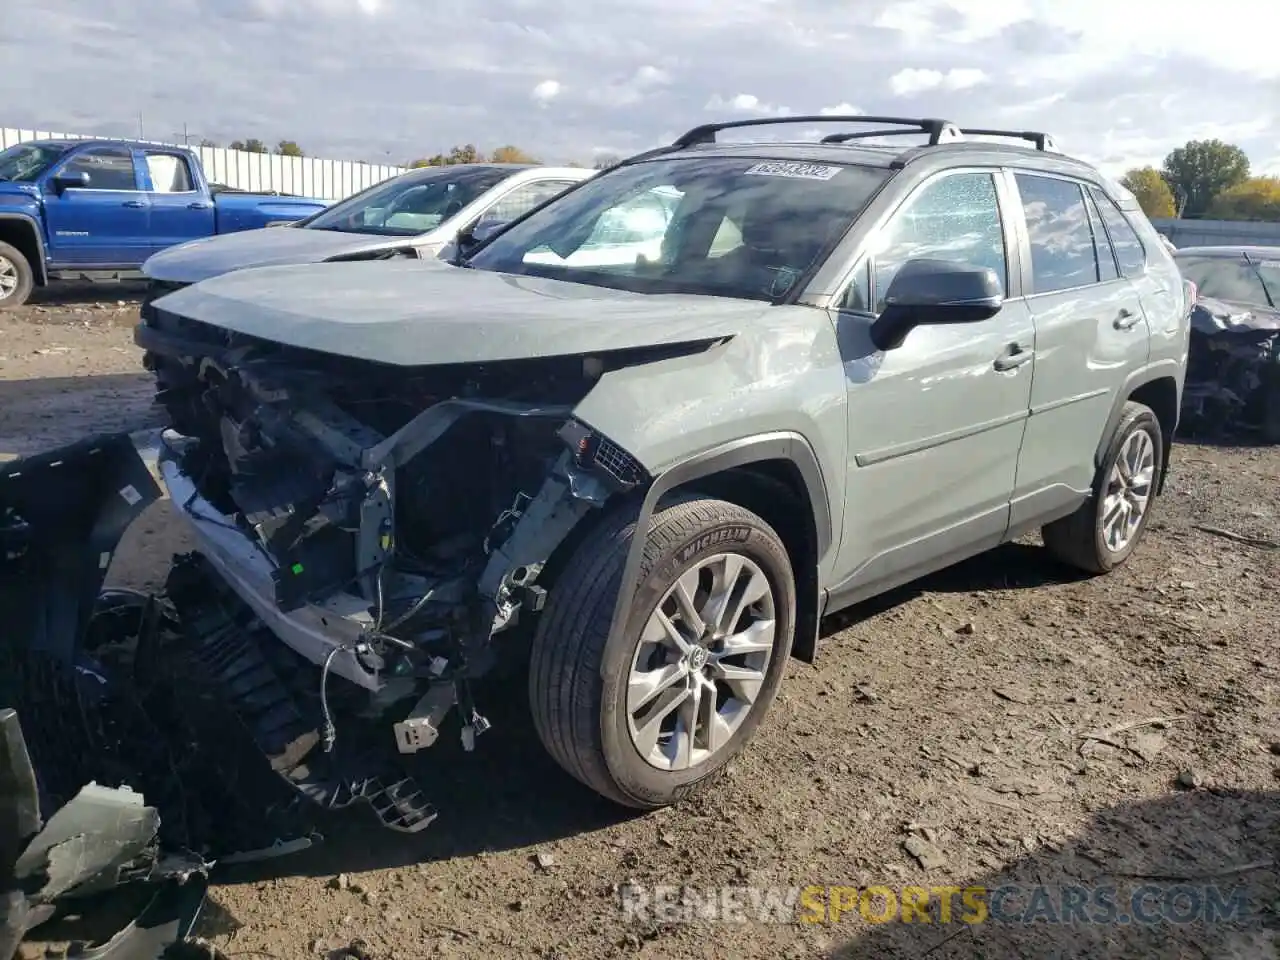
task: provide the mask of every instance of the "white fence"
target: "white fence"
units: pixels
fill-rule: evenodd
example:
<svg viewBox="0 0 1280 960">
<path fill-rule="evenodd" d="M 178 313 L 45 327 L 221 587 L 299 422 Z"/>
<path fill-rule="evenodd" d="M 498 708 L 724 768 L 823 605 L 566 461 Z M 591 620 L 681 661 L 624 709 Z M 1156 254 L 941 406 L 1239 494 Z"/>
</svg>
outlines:
<svg viewBox="0 0 1280 960">
<path fill-rule="evenodd" d="M 1280 223 L 1270 222 L 1153 218 L 1152 222 L 1156 229 L 1170 239 L 1176 247 L 1227 245 L 1236 246 L 1280 246 Z"/>
<path fill-rule="evenodd" d="M 304 157 L 293 157 L 254 153 L 221 148 L 191 147 L 199 155 L 207 180 L 245 191 L 274 191 L 325 200 L 342 199 L 385 179 L 404 172 L 405 168 L 387 165 Z M 17 128 L 0 128 L 0 150 L 25 141 L 47 139 L 113 139 Z"/>
</svg>

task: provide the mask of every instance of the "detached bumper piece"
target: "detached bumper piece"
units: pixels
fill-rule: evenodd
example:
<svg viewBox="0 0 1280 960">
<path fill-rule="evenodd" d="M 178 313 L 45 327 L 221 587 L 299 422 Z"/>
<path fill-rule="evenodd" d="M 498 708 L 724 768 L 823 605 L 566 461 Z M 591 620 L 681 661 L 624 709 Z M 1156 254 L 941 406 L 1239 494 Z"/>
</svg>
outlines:
<svg viewBox="0 0 1280 960">
<path fill-rule="evenodd" d="M 311 844 L 311 807 L 282 782 L 248 737 L 237 737 L 236 717 L 167 639 L 175 621 L 163 603 L 126 591 L 101 591 L 104 574 L 125 529 L 160 493 L 127 434 L 87 440 L 0 467 L 0 814 L 0 960 L 10 960 L 27 939 L 101 960 L 159 960 L 188 935 L 204 901 L 208 872 L 215 862 L 279 855 Z"/>
<path fill-rule="evenodd" d="M 105 938 L 89 943 L 69 941 L 69 954 L 84 960 L 168 960 L 170 948 L 188 938 L 208 891 L 204 863 L 183 857 L 161 858 L 156 845 L 160 819 L 154 807 L 144 805 L 142 796 L 126 789 L 107 789 L 90 783 L 54 813 L 42 830 L 37 782 L 15 710 L 0 710 L 0 958 L 14 958 L 27 934 L 41 925 L 56 926 L 61 905 L 74 902 L 78 913 L 89 917 L 118 914 L 116 893 L 140 905 L 135 918 Z"/>
</svg>

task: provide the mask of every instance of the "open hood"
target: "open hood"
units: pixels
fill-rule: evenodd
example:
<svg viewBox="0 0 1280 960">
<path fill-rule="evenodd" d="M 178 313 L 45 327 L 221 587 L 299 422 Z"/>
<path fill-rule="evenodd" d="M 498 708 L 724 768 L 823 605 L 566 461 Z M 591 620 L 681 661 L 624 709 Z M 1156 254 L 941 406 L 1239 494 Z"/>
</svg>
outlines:
<svg viewBox="0 0 1280 960">
<path fill-rule="evenodd" d="M 224 275 L 155 300 L 155 308 L 232 331 L 295 347 L 399 366 L 471 363 L 564 356 L 713 340 L 735 335 L 770 309 L 766 303 L 708 296 L 639 294 L 566 281 L 516 276 L 453 266 L 442 261 L 397 260 L 267 268 Z"/>
<path fill-rule="evenodd" d="M 301 228 L 264 228 L 224 234 L 177 245 L 156 253 L 144 263 L 143 272 L 151 279 L 173 283 L 195 283 L 236 270 L 266 266 L 317 263 L 333 257 L 402 246 L 419 238 L 374 236 L 363 234 Z"/>
</svg>

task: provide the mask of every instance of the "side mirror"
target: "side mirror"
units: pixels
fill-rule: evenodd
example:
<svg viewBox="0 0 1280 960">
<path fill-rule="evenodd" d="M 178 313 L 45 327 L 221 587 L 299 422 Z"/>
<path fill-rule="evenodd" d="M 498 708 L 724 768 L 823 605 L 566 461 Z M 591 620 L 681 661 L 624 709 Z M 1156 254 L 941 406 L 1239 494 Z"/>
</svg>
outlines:
<svg viewBox="0 0 1280 960">
<path fill-rule="evenodd" d="M 90 184 L 90 175 L 84 171 L 74 173 L 65 173 L 55 176 L 52 181 L 55 192 L 60 195 L 68 189 L 75 188 L 88 188 Z"/>
<path fill-rule="evenodd" d="M 1000 279 L 991 268 L 943 260 L 917 259 L 908 261 L 899 269 L 886 294 L 886 306 L 869 331 L 872 342 L 880 351 L 898 348 L 912 329 L 922 325 L 980 322 L 996 315 L 1004 305 Z"/>
<path fill-rule="evenodd" d="M 460 259 L 465 259 L 477 248 L 508 224 L 509 220 L 497 218 L 483 218 L 462 229 L 457 236 L 457 254 Z"/>
</svg>

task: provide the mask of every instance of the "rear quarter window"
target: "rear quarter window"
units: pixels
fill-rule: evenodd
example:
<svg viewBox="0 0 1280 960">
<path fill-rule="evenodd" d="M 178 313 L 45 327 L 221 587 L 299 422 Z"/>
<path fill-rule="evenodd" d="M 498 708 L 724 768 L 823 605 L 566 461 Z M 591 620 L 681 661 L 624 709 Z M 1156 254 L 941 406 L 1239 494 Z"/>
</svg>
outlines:
<svg viewBox="0 0 1280 960">
<path fill-rule="evenodd" d="M 1106 226 L 1121 273 L 1127 277 L 1138 275 L 1146 268 L 1146 252 L 1138 233 L 1116 203 L 1101 190 L 1091 187 L 1090 192 Z"/>
</svg>

